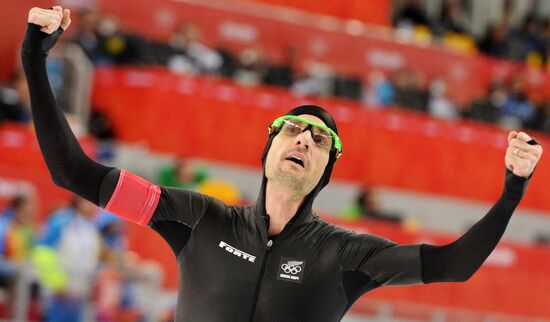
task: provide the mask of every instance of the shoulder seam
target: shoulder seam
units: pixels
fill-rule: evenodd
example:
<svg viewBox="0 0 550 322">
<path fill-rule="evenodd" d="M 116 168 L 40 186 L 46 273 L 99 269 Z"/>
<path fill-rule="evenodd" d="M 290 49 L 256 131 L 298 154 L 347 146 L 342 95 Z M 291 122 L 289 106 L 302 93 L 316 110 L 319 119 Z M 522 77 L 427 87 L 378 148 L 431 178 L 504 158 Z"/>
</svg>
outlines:
<svg viewBox="0 0 550 322">
<path fill-rule="evenodd" d="M 209 210 L 211 206 L 212 202 L 211 197 L 204 195 L 208 201 L 207 207 L 206 208 L 204 212 L 198 219 L 192 227 L 182 222 L 180 222 L 190 228 L 191 232 L 189 238 L 183 247 L 179 250 L 177 255 L 175 256 L 178 260 L 182 252 L 186 247 L 189 243 L 189 242 L 193 237 L 194 232 L 196 227 L 204 216 Z M 175 222 L 179 222 L 181 221 L 177 221 Z"/>
</svg>

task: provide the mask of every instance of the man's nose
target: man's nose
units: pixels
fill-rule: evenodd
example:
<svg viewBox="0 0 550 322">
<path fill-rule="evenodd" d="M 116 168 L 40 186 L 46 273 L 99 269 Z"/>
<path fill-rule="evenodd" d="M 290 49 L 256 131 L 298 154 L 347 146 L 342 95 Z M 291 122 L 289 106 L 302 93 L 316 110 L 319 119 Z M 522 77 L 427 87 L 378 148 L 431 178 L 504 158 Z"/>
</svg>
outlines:
<svg viewBox="0 0 550 322">
<path fill-rule="evenodd" d="M 312 137 L 311 128 L 310 130 L 309 128 L 305 130 L 296 137 L 296 144 L 299 145 L 303 145 L 307 150 L 312 145 L 313 141 Z"/>
</svg>

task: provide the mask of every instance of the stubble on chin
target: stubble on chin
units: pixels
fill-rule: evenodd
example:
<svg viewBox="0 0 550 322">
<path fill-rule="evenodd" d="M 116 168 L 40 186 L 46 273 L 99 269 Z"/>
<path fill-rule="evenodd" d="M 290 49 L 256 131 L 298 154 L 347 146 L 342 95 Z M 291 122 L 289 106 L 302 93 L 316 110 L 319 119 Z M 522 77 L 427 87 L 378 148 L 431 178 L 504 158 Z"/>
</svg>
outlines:
<svg viewBox="0 0 550 322">
<path fill-rule="evenodd" d="M 282 159 L 278 162 L 268 162 L 266 172 L 267 179 L 273 184 L 277 185 L 281 188 L 291 192 L 297 196 L 304 196 L 308 194 L 314 188 L 314 184 L 312 187 L 308 176 L 303 173 L 301 175 L 292 169 L 288 169 L 284 164 L 284 159 Z"/>
<path fill-rule="evenodd" d="M 274 174 L 273 181 L 281 185 L 288 187 L 292 191 L 297 194 L 303 190 L 305 181 L 299 178 L 296 174 L 289 171 L 285 171 L 279 167 L 277 167 Z"/>
</svg>

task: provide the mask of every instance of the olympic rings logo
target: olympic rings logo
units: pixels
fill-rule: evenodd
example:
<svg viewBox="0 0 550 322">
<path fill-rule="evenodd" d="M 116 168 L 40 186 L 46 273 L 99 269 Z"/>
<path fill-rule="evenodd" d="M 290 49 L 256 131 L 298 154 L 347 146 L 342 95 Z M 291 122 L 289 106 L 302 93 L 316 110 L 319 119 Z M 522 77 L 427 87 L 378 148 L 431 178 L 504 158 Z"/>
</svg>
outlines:
<svg viewBox="0 0 550 322">
<path fill-rule="evenodd" d="M 295 275 L 300 272 L 301 272 L 302 269 L 301 266 L 291 266 L 286 263 L 285 263 L 281 265 L 281 268 L 285 273 L 289 274 L 288 273 Z"/>
</svg>

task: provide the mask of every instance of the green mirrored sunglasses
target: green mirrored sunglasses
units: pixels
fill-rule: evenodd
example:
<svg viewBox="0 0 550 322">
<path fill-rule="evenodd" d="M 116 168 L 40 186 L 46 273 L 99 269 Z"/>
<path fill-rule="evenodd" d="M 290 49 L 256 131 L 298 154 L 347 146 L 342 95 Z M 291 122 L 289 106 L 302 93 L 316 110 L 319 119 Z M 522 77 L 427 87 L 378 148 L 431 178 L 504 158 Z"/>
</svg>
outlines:
<svg viewBox="0 0 550 322">
<path fill-rule="evenodd" d="M 325 125 L 313 122 L 301 117 L 292 115 L 286 115 L 275 119 L 269 128 L 269 135 L 275 131 L 280 131 L 285 134 L 291 136 L 296 136 L 305 131 L 310 129 L 314 143 L 320 148 L 324 149 L 335 150 L 337 151 L 336 158 L 342 157 L 342 144 L 337 134 L 331 129 Z"/>
</svg>

